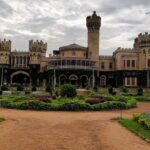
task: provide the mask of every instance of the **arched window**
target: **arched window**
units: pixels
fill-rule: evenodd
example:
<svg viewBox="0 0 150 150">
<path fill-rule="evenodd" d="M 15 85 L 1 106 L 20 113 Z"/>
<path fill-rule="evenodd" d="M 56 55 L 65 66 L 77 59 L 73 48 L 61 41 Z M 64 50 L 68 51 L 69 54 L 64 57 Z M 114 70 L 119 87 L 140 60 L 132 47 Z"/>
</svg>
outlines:
<svg viewBox="0 0 150 150">
<path fill-rule="evenodd" d="M 106 86 L 106 76 L 104 75 L 103 74 L 100 78 L 100 86 Z"/>
</svg>

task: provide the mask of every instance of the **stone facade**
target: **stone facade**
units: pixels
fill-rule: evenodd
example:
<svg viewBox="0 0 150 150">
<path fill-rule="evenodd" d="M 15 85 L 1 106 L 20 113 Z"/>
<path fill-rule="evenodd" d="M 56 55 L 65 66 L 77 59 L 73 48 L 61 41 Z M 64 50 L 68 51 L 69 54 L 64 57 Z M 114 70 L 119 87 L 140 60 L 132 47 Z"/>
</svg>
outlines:
<svg viewBox="0 0 150 150">
<path fill-rule="evenodd" d="M 47 43 L 42 41 L 38 41 L 29 40 L 29 50 L 25 52 L 21 51 L 11 51 L 11 41 L 5 39 L 0 41 L 0 78 L 1 84 L 8 84 L 13 86 L 14 84 L 19 83 L 26 85 L 34 86 L 44 86 L 47 84 L 51 84 L 55 88 L 56 85 L 61 85 L 65 83 L 70 83 L 82 88 L 88 85 L 93 86 L 99 86 L 106 87 L 110 85 L 115 87 L 122 86 L 135 87 L 139 86 L 146 87 L 150 87 L 150 36 L 147 32 L 143 34 L 139 34 L 137 38 L 135 38 L 134 44 L 132 49 L 126 48 L 117 48 L 114 52 L 112 56 L 105 56 L 99 55 L 100 47 L 100 39 L 99 39 L 101 23 L 101 17 L 97 16 L 95 10 L 92 15 L 86 18 L 87 34 L 87 47 L 81 46 L 75 43 L 65 46 L 60 47 L 59 50 L 54 50 L 53 53 L 46 57 L 47 47 Z"/>
</svg>

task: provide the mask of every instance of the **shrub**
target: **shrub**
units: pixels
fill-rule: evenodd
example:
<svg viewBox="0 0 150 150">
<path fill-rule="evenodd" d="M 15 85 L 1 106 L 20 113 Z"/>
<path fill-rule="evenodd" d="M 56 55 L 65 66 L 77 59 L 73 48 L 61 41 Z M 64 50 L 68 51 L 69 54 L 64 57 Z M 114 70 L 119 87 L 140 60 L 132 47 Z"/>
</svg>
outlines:
<svg viewBox="0 0 150 150">
<path fill-rule="evenodd" d="M 143 126 L 144 127 L 150 130 L 150 118 L 144 113 L 136 113 L 134 114 L 133 115 L 133 120 L 137 122 Z"/>
<path fill-rule="evenodd" d="M 122 92 L 124 93 L 128 93 L 128 88 L 126 86 L 122 86 L 121 89 Z"/>
<path fill-rule="evenodd" d="M 22 85 L 18 84 L 17 87 L 17 91 L 23 91 L 24 89 Z"/>
<path fill-rule="evenodd" d="M 118 97 L 117 101 L 118 99 L 118 101 L 127 103 L 128 99 L 126 97 L 120 96 L 122 97 Z"/>
<path fill-rule="evenodd" d="M 33 86 L 32 89 L 32 91 L 37 91 L 37 90 L 36 86 Z"/>
<path fill-rule="evenodd" d="M 56 95 L 52 95 L 52 99 L 56 99 L 57 96 Z"/>
<path fill-rule="evenodd" d="M 50 85 L 47 85 L 46 88 L 46 92 L 50 93 L 52 96 L 53 91 Z"/>
<path fill-rule="evenodd" d="M 146 96 L 140 96 L 135 98 L 137 99 L 135 100 L 140 101 L 150 101 L 150 97 Z"/>
<path fill-rule="evenodd" d="M 138 96 L 142 96 L 143 94 L 143 89 L 141 87 L 137 89 L 137 94 Z"/>
<path fill-rule="evenodd" d="M 128 99 L 128 100 L 126 104 L 126 107 L 127 109 L 136 107 L 136 99 L 135 98 L 132 98 Z"/>
<path fill-rule="evenodd" d="M 109 94 L 114 95 L 116 95 L 116 91 L 114 91 L 112 86 L 111 85 L 108 89 Z"/>
<path fill-rule="evenodd" d="M 60 95 L 63 97 L 75 97 L 76 95 L 76 89 L 74 85 L 70 84 L 64 84 L 63 86 L 62 84 L 60 91 Z"/>
<path fill-rule="evenodd" d="M 9 90 L 7 86 L 6 85 L 2 85 L 1 88 L 2 91 L 8 91 Z"/>
</svg>

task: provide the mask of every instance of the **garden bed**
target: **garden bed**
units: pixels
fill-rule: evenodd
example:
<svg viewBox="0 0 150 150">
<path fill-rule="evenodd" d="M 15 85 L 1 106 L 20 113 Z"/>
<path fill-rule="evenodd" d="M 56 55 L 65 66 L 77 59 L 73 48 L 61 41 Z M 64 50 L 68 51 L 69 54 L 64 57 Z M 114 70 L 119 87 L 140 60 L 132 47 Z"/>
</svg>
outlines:
<svg viewBox="0 0 150 150">
<path fill-rule="evenodd" d="M 137 135 L 143 139 L 149 142 L 150 142 L 150 130 L 147 129 L 137 122 L 133 120 L 129 119 L 120 119 L 117 121 L 125 127 L 129 129 L 129 130 Z"/>
<path fill-rule="evenodd" d="M 107 96 L 102 98 L 106 100 L 94 100 L 97 102 L 92 102 L 92 100 L 91 100 L 87 102 L 86 97 L 81 96 L 77 96 L 72 98 L 58 97 L 55 99 L 45 96 L 35 97 L 37 96 L 32 96 L 28 95 L 30 96 L 2 96 L 0 100 L 0 107 L 15 109 L 21 109 L 28 110 L 26 109 L 33 110 L 42 110 L 61 111 L 95 111 L 108 110 L 123 109 L 127 109 L 131 108 L 136 107 L 136 100 L 133 98 L 127 97 L 129 98 L 118 97 L 120 98 L 113 96 L 109 97 Z"/>
</svg>

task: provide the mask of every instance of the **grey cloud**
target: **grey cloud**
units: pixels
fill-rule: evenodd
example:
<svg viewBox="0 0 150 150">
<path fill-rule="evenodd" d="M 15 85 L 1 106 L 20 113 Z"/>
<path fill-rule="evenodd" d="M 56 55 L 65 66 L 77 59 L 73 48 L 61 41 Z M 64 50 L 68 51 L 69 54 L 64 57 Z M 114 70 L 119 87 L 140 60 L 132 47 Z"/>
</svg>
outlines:
<svg viewBox="0 0 150 150">
<path fill-rule="evenodd" d="M 141 32 L 149 31 L 150 29 L 149 25 L 150 23 L 147 18 L 150 13 L 149 9 L 150 5 L 150 0 L 125 0 L 127 1 L 119 0 L 95 0 L 91 1 L 87 0 L 82 1 L 78 0 L 54 0 L 35 0 L 37 1 L 29 0 L 24 1 L 16 0 L 12 0 L 21 7 L 14 7 L 11 2 L 0 0 L 0 20 L 1 18 L 0 27 L 1 25 L 0 32 L 3 31 L 4 35 L 11 39 L 13 44 L 13 48 L 22 49 L 28 50 L 28 40 L 33 39 L 45 39 L 48 43 L 48 51 L 52 52 L 53 49 L 57 49 L 61 46 L 75 42 L 80 44 L 84 46 L 87 46 L 87 44 L 86 16 L 91 15 L 93 10 L 96 10 L 98 15 L 101 15 L 102 19 L 101 36 L 100 40 L 101 44 L 101 50 L 102 54 L 111 54 L 117 47 L 122 46 L 120 41 L 123 41 L 128 44 L 125 46 L 129 47 L 132 46 L 134 38 Z M 4 19 L 7 17 L 7 20 Z"/>
<path fill-rule="evenodd" d="M 13 9 L 6 3 L 2 0 L 0 0 L 0 16 L 5 17 L 7 17 L 13 13 Z"/>
</svg>

